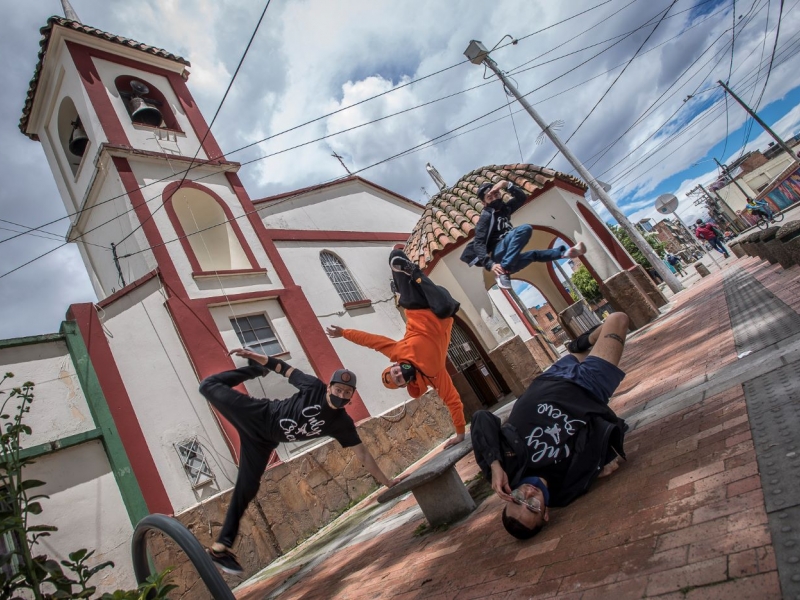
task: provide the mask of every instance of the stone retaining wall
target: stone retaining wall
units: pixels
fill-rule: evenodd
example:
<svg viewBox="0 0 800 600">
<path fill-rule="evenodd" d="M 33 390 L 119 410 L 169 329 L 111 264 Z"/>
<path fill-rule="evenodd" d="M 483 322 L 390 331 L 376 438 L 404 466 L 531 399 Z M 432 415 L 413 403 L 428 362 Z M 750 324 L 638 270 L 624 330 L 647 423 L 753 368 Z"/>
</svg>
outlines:
<svg viewBox="0 0 800 600">
<path fill-rule="evenodd" d="M 244 515 L 234 549 L 248 577 L 264 568 L 278 557 L 332 521 L 349 507 L 377 488 L 377 484 L 349 449 L 342 449 L 333 439 L 294 459 L 270 469 L 265 473 L 257 496 Z M 359 424 L 358 430 L 363 443 L 369 448 L 382 470 L 389 476 L 394 476 L 424 456 L 454 432 L 449 413 L 434 391 L 430 391 L 421 397 L 406 404 L 405 416 L 399 409 L 384 417 L 373 417 Z M 154 535 L 150 544 L 157 569 L 176 567 L 170 579 L 180 587 L 170 597 L 196 599 L 211 598 L 186 557 L 174 543 Z M 220 530 L 230 498 L 229 490 L 175 516 L 205 545 L 211 545 Z M 243 580 L 226 576 L 233 587 Z"/>
</svg>

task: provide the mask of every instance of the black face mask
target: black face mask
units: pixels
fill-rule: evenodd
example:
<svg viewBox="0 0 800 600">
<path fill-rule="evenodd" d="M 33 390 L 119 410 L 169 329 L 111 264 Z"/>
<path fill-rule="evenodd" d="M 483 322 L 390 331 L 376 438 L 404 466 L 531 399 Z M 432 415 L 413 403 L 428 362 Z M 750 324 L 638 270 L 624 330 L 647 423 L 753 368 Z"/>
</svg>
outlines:
<svg viewBox="0 0 800 600">
<path fill-rule="evenodd" d="M 351 400 L 350 398 L 346 399 L 335 395 L 333 393 L 329 393 L 330 402 L 335 408 L 340 409 L 346 406 Z"/>
<path fill-rule="evenodd" d="M 417 370 L 414 366 L 408 363 L 398 363 L 401 368 L 401 374 L 405 382 L 408 383 L 415 379 Z"/>
</svg>

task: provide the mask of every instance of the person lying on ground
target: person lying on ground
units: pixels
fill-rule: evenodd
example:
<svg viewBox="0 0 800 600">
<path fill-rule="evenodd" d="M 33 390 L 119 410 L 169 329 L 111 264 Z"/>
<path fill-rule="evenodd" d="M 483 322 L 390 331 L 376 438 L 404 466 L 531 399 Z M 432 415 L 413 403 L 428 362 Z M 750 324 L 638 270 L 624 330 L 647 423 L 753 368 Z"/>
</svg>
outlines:
<svg viewBox="0 0 800 600">
<path fill-rule="evenodd" d="M 586 248 L 582 242 L 570 248 L 562 245 L 552 249 L 522 251 L 532 236 L 533 228 L 528 224 L 512 227 L 510 216 L 525 203 L 527 196 L 524 190 L 507 181 L 501 181 L 496 184 L 484 183 L 478 188 L 477 196 L 485 204 L 475 228 L 475 234 L 473 240 L 467 244 L 460 258 L 470 266 L 481 266 L 495 275 L 497 284 L 500 288 L 511 289 L 510 275 L 522 270 L 534 262 L 549 262 L 563 258 L 575 258 L 585 254 Z M 512 199 L 507 202 L 502 201 L 502 190 L 511 194 Z"/>
<path fill-rule="evenodd" d="M 433 283 L 401 250 L 396 249 L 391 252 L 389 260 L 399 305 L 404 308 L 407 320 L 405 334 L 402 340 L 396 341 L 386 337 L 352 329 L 346 329 L 333 325 L 326 328 L 327 335 L 332 338 L 342 337 L 356 344 L 373 349 L 387 356 L 392 362 L 381 374 L 382 384 L 389 389 L 405 388 L 413 398 L 419 398 L 430 386 L 436 391 L 450 412 L 456 435 L 445 444 L 445 449 L 464 440 L 466 425 L 462 401 L 446 369 L 447 352 L 455 315 L 460 307 L 446 289 Z"/>
<path fill-rule="evenodd" d="M 392 479 L 386 476 L 361 441 L 353 421 L 345 409 L 356 390 L 356 374 L 346 369 L 337 370 L 327 385 L 318 378 L 304 373 L 281 360 L 245 349 L 236 349 L 231 354 L 247 359 L 249 365 L 208 377 L 200 384 L 200 392 L 209 402 L 237 431 L 240 439 L 239 468 L 233 492 L 223 525 L 216 542 L 207 550 L 211 558 L 223 571 L 233 574 L 242 573 L 243 569 L 231 549 L 237 535 L 241 518 L 248 505 L 256 495 L 271 454 L 281 442 L 292 442 L 330 436 L 344 448 L 352 448 L 353 452 L 369 472 L 380 484 L 391 487 L 403 478 Z M 232 389 L 245 381 L 268 375 L 271 371 L 283 376 L 299 391 L 285 400 L 258 399 Z"/>
<path fill-rule="evenodd" d="M 549 522 L 549 507 L 564 507 L 587 491 L 596 479 L 610 474 L 618 468 L 620 459 L 624 459 L 623 441 L 627 425 L 608 406 L 609 399 L 625 376 L 618 366 L 622 354 L 629 321 L 625 313 L 613 313 L 597 328 L 580 336 L 568 344 L 569 354 L 560 359 L 534 380 L 516 402 L 505 425 L 490 411 L 477 411 L 472 419 L 471 432 L 475 457 L 482 472 L 500 498 L 506 502 L 502 512 L 502 523 L 508 533 L 519 539 L 530 539 Z"/>
</svg>

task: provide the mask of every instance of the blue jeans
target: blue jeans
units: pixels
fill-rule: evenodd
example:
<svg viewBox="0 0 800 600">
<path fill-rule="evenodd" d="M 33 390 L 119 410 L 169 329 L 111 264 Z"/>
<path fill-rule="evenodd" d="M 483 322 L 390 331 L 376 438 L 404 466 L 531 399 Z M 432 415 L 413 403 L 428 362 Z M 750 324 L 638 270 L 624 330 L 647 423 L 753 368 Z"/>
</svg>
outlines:
<svg viewBox="0 0 800 600">
<path fill-rule="evenodd" d="M 550 262 L 561 258 L 566 249 L 564 245 L 548 250 L 534 250 L 523 252 L 521 251 L 531 238 L 533 228 L 529 225 L 521 225 L 514 228 L 499 241 L 492 252 L 492 258 L 495 263 L 499 263 L 507 272 L 514 273 L 522 270 L 533 262 Z"/>
<path fill-rule="evenodd" d="M 707 240 L 711 246 L 711 247 L 715 249 L 727 257 L 728 253 L 727 250 L 722 244 L 717 237 L 714 237 L 708 240 Z"/>
</svg>

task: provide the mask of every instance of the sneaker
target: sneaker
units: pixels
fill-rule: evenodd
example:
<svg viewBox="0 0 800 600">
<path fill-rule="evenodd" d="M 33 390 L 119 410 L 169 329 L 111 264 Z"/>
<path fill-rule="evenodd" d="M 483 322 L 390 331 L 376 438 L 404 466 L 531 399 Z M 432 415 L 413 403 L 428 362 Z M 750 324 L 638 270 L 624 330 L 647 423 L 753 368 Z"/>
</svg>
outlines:
<svg viewBox="0 0 800 600">
<path fill-rule="evenodd" d="M 589 337 L 591 334 L 600 325 L 596 325 L 589 330 L 583 333 L 574 340 L 572 340 L 566 344 L 567 351 L 573 354 L 583 353 L 590 349 L 592 346 L 589 342 Z"/>
<path fill-rule="evenodd" d="M 406 258 L 401 256 L 394 256 L 390 262 L 390 267 L 393 271 L 406 274 L 410 277 L 413 277 L 414 271 L 418 268 L 415 264 Z"/>
<path fill-rule="evenodd" d="M 505 273 L 501 275 L 496 275 L 496 282 L 499 288 L 506 289 L 512 289 L 511 280 L 509 274 Z"/>
<path fill-rule="evenodd" d="M 222 551 L 217 551 L 212 548 L 207 548 L 207 551 L 212 561 L 223 571 L 229 574 L 236 575 L 241 575 L 244 571 L 233 552 L 227 548 Z"/>
<path fill-rule="evenodd" d="M 583 242 L 579 242 L 579 243 L 572 247 L 566 250 L 563 255 L 563 258 L 576 258 L 586 253 L 586 247 Z"/>
</svg>

